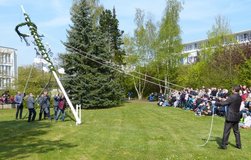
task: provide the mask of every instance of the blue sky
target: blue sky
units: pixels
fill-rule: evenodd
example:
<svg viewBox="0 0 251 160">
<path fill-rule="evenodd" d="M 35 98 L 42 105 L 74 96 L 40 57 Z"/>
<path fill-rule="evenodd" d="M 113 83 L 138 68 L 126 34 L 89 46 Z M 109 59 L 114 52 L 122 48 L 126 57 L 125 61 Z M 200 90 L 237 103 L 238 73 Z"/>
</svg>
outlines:
<svg viewBox="0 0 251 160">
<path fill-rule="evenodd" d="M 17 49 L 18 61 L 18 65 L 28 65 L 32 63 L 35 56 L 34 46 L 27 47 L 24 42 L 22 42 L 15 32 L 14 29 L 17 24 L 24 22 L 24 18 L 20 6 L 23 5 L 26 11 L 30 16 L 32 21 L 38 26 L 39 33 L 45 35 L 43 42 L 49 45 L 56 58 L 57 53 L 63 52 L 65 51 L 64 47 L 61 43 L 61 41 L 66 41 L 66 30 L 69 29 L 70 19 L 70 9 L 72 5 L 72 0 L 0 0 L 0 18 L 1 22 L 0 29 L 0 45 Z M 187 42 L 204 39 L 207 37 L 207 33 L 211 28 L 214 23 L 216 15 L 220 15 L 225 17 L 229 20 L 230 26 L 233 32 L 237 32 L 251 29 L 251 23 L 250 19 L 251 15 L 250 9 L 251 5 L 251 0 L 184 0 L 183 9 L 180 14 L 180 24 L 182 31 L 182 36 L 183 42 Z M 111 9 L 115 6 L 120 25 L 120 29 L 132 35 L 135 28 L 134 21 L 135 9 L 138 8 L 145 10 L 146 16 L 151 16 L 154 20 L 156 22 L 160 21 L 163 15 L 166 4 L 166 0 L 100 0 L 100 3 L 104 5 L 104 8 Z M 25 26 L 20 31 L 26 32 Z"/>
</svg>

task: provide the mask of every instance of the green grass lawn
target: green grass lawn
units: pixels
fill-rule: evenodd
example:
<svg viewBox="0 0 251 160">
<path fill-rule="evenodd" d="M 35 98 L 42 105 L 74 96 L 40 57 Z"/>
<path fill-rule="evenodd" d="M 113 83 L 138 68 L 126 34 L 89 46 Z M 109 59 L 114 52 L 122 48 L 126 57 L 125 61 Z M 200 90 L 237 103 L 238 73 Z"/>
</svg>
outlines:
<svg viewBox="0 0 251 160">
<path fill-rule="evenodd" d="M 96 110 L 82 110 L 82 125 L 76 126 L 74 121 L 67 117 L 65 122 L 57 122 L 46 120 L 29 123 L 24 120 L 14 120 L 15 114 L 15 110 L 0 110 L 0 159 L 27 159 L 34 160 L 38 159 L 47 160 L 63 159 L 80 160 L 100 160 L 104 159 L 111 160 L 131 160 L 135 159 L 140 160 L 159 160 L 186 159 L 190 160 L 195 159 L 218 159 L 237 160 L 251 159 L 250 151 L 251 149 L 251 130 L 247 129 L 241 129 L 241 134 L 243 149 L 239 150 L 234 147 L 235 143 L 233 132 L 230 135 L 230 143 L 227 150 L 218 149 L 218 145 L 221 141 L 223 129 L 224 121 L 223 117 L 215 117 L 211 139 L 205 147 L 198 146 L 205 142 L 208 136 L 211 121 L 211 117 L 204 116 L 200 117 L 195 116 L 193 112 L 171 107 L 157 107 L 156 103 L 133 101 L 120 107 Z"/>
</svg>

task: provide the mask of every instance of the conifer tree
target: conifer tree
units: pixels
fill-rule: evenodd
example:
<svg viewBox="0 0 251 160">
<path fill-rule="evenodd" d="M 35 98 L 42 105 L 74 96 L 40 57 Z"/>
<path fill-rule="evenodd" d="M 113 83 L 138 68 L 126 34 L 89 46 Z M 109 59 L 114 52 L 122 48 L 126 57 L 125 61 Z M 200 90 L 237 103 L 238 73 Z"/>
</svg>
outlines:
<svg viewBox="0 0 251 160">
<path fill-rule="evenodd" d="M 107 62 L 113 58 L 110 52 L 108 52 L 109 45 L 106 40 L 107 37 L 105 32 L 102 32 L 101 27 L 93 21 L 94 16 L 89 4 L 87 0 L 79 0 L 74 3 L 71 14 L 73 23 L 68 31 L 68 40 L 64 43 L 68 52 L 67 54 L 62 55 L 62 65 L 64 68 L 66 74 L 64 78 L 65 85 L 71 99 L 74 104 L 82 104 L 83 107 L 88 108 L 101 108 L 113 106 L 120 104 L 122 99 L 122 94 L 120 86 L 115 80 L 115 72 L 112 67 L 108 67 Z"/>
</svg>

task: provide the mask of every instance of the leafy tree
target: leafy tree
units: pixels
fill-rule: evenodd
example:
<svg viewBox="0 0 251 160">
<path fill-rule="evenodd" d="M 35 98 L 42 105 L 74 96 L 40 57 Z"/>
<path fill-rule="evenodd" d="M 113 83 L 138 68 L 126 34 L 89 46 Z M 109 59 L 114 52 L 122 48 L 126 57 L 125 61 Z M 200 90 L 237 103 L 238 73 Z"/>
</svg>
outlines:
<svg viewBox="0 0 251 160">
<path fill-rule="evenodd" d="M 234 72 L 233 57 L 229 51 L 233 49 L 234 44 L 236 44 L 236 42 L 232 34 L 228 20 L 224 17 L 218 15 L 215 19 L 215 23 L 212 27 L 211 31 L 208 32 L 208 40 L 203 49 L 201 53 L 201 54 L 205 59 L 203 60 L 207 63 L 207 67 L 204 68 L 204 73 L 208 73 L 204 75 L 204 83 L 205 83 L 210 86 L 220 86 L 223 84 L 229 87 L 233 86 L 232 78 L 234 74 Z"/>
<path fill-rule="evenodd" d="M 250 72 L 251 68 L 251 52 L 250 47 L 251 49 L 251 42 L 239 45 L 238 49 L 235 53 L 234 62 L 239 64 L 239 66 L 235 68 L 237 75 L 235 76 L 234 83 L 236 84 L 240 84 L 248 86 L 251 86 L 251 76 Z M 242 54 L 237 51 L 241 51 L 245 58 L 243 60 L 243 56 L 237 56 Z"/>
<path fill-rule="evenodd" d="M 154 51 L 153 46 L 156 36 L 156 28 L 151 19 L 150 18 L 145 22 L 145 16 L 144 11 L 140 9 L 136 9 L 135 19 L 134 20 L 136 25 L 136 29 L 134 31 L 134 37 L 130 39 L 130 36 L 126 36 L 124 39 L 124 47 L 126 51 L 127 55 L 127 60 L 126 58 L 127 66 L 128 68 L 132 68 L 130 70 L 133 75 L 133 80 L 134 88 L 138 96 L 138 100 L 143 98 L 146 83 L 147 73 L 149 68 L 147 67 L 151 61 L 151 59 L 154 55 Z"/>
<path fill-rule="evenodd" d="M 216 16 L 215 23 L 212 27 L 211 31 L 208 32 L 208 40 L 202 45 L 202 49 L 199 53 L 200 57 L 200 61 L 193 65 L 188 66 L 188 70 L 183 72 L 178 77 L 179 81 L 183 83 L 183 85 L 199 87 L 204 86 L 212 87 L 210 86 L 229 88 L 236 84 L 249 84 L 249 77 L 248 73 L 249 65 L 249 60 L 251 55 L 249 43 L 245 44 L 238 44 L 231 32 L 230 27 L 228 22 L 225 17 L 220 16 Z"/>
<path fill-rule="evenodd" d="M 53 77 L 51 79 L 51 73 L 48 73 L 43 71 L 38 67 L 40 66 L 34 66 L 34 67 L 31 65 L 27 66 L 22 66 L 18 68 L 18 79 L 14 81 L 16 88 L 16 90 L 22 92 L 26 91 L 26 94 L 31 93 L 38 96 L 44 90 L 49 90 L 57 87 L 57 85 Z M 31 71 L 31 75 L 29 79 L 29 77 Z"/>
<path fill-rule="evenodd" d="M 183 47 L 181 41 L 181 30 L 179 24 L 178 25 L 179 19 L 179 14 L 182 9 L 182 3 L 176 0 L 168 0 L 164 15 L 162 19 L 159 32 L 157 42 L 156 57 L 156 64 L 158 65 L 158 69 L 160 74 L 164 78 L 165 82 L 165 87 L 169 84 L 168 82 L 173 81 L 175 81 L 176 74 L 175 72 L 180 60 Z M 167 87 L 166 87 L 165 88 L 164 93 L 168 92 L 167 91 Z"/>
<path fill-rule="evenodd" d="M 228 21 L 222 16 L 216 16 L 215 23 L 210 31 L 208 31 L 208 40 L 201 44 L 200 43 L 201 51 L 197 53 L 199 57 L 199 61 L 195 64 L 188 66 L 188 70 L 187 70 L 186 74 L 180 74 L 178 78 L 181 83 L 186 86 L 192 86 L 197 87 L 206 86 L 210 87 L 212 86 L 221 87 L 224 85 L 229 87 L 231 85 L 232 75 L 234 75 L 234 67 L 233 62 L 234 57 L 233 50 L 235 50 L 235 41 L 233 36 L 232 36 Z"/>
</svg>

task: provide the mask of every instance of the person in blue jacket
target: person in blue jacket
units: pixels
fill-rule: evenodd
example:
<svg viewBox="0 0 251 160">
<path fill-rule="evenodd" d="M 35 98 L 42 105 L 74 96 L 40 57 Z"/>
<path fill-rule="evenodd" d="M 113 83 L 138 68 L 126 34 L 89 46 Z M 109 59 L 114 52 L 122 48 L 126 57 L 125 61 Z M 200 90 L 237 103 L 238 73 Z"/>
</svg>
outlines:
<svg viewBox="0 0 251 160">
<path fill-rule="evenodd" d="M 20 93 L 22 92 L 17 92 L 17 93 L 14 98 L 14 101 L 16 105 L 17 103 L 16 109 L 17 107 L 16 114 L 16 118 L 17 120 L 19 115 L 19 119 L 22 119 L 23 106 L 23 102 L 24 94 Z"/>
</svg>

